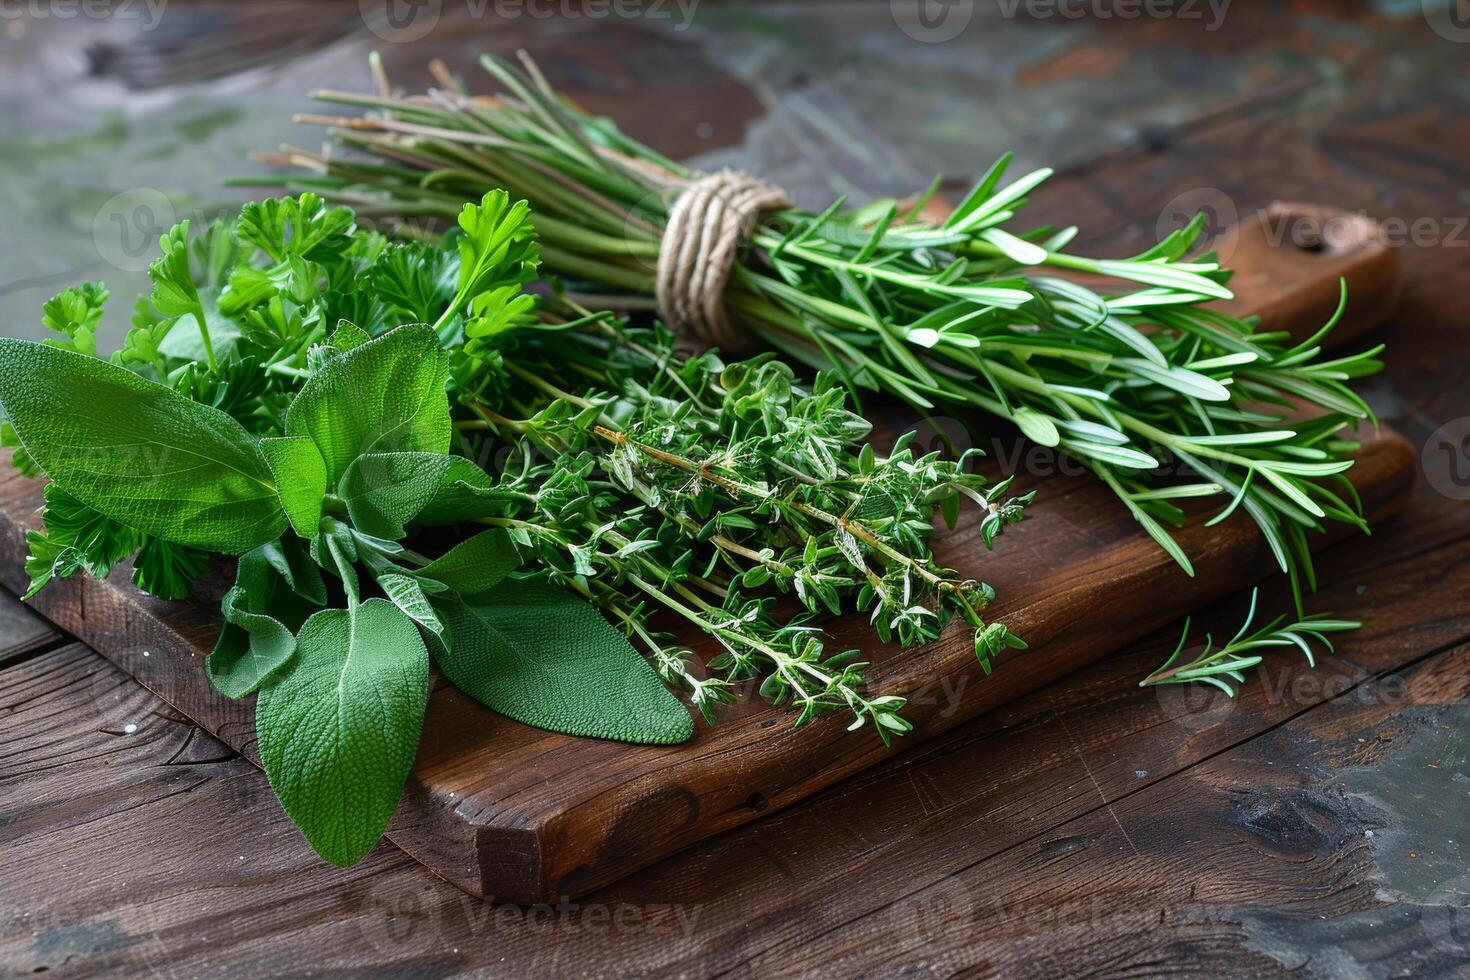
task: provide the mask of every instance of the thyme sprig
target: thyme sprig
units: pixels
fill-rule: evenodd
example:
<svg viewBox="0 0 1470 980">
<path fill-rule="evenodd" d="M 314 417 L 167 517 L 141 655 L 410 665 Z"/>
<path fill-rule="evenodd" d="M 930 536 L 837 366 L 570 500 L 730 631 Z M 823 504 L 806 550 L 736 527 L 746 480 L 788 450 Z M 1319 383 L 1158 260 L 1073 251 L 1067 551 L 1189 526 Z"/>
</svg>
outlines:
<svg viewBox="0 0 1470 980">
<path fill-rule="evenodd" d="M 744 327 L 795 359 L 833 372 L 856 397 L 864 388 L 893 394 L 926 412 L 938 406 L 981 410 L 1011 421 L 1032 441 L 1064 450 L 1097 473 L 1149 535 L 1192 575 L 1192 564 L 1167 527 L 1183 521 L 1182 499 L 1218 500 L 1217 521 L 1243 510 L 1256 523 L 1300 600 L 1301 586 L 1315 586 L 1306 535 L 1331 519 L 1364 528 L 1361 508 L 1342 474 L 1353 464 L 1353 445 L 1340 431 L 1373 415 L 1348 382 L 1380 370 L 1379 347 L 1341 358 L 1322 359 L 1322 343 L 1338 317 L 1302 343 L 1203 305 L 1230 296 L 1227 272 L 1209 255 L 1187 259 L 1203 228 L 1199 219 L 1142 253 L 1125 259 L 1095 259 L 1066 252 L 1078 229 L 1006 230 L 1050 170 L 1038 170 L 1006 184 L 1003 157 L 937 228 L 917 218 L 928 195 L 910 207 L 887 200 L 850 210 L 841 199 L 819 214 L 790 209 L 773 215 L 759 228 L 727 294 L 727 306 Z M 288 149 L 275 160 L 315 172 L 276 180 L 351 203 L 364 215 L 413 221 L 448 218 L 490 186 L 504 186 L 535 206 L 546 270 L 598 291 L 598 299 L 628 308 L 648 307 L 667 209 L 694 174 L 559 97 L 525 56 L 520 67 L 487 55 L 481 62 L 502 92 L 478 97 L 439 64 L 432 66 L 441 87 L 419 96 L 318 92 L 325 101 L 368 112 L 363 116 L 301 116 L 302 121 L 328 125 L 342 152 Z M 1161 467 L 1172 462 L 1193 476 L 1184 483 L 1157 479 Z M 1104 292 L 1074 280 L 1080 274 L 1124 286 Z M 1299 419 L 1301 403 L 1318 414 Z"/>
</svg>

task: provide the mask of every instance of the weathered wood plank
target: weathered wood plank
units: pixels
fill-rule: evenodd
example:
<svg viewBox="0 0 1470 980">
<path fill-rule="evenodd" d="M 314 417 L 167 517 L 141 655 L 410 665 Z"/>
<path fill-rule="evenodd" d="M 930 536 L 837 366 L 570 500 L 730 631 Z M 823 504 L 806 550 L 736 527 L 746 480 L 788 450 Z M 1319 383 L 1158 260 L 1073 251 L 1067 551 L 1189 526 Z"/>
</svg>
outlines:
<svg viewBox="0 0 1470 980">
<path fill-rule="evenodd" d="M 0 719 L 0 742 L 14 748 L 0 773 L 0 908 L 0 964 L 20 970 L 75 959 L 84 972 L 153 970 L 164 976 L 217 975 L 228 962 L 239 976 L 318 969 L 402 976 L 489 969 L 515 975 L 761 974 L 822 967 L 831 975 L 882 974 L 949 964 L 1033 974 L 1142 962 L 1146 950 L 1187 974 L 1215 961 L 1276 976 L 1268 961 L 1242 951 L 1244 922 L 1269 940 L 1271 903 L 1300 931 L 1318 914 L 1363 912 L 1364 879 L 1347 877 L 1340 888 L 1354 903 L 1323 904 L 1305 916 L 1295 888 L 1331 866 L 1332 835 L 1311 823 L 1322 815 L 1270 799 L 1278 779 L 1313 770 L 1299 754 L 1328 732 L 1341 760 L 1370 763 L 1393 720 L 1356 734 L 1313 719 L 1313 706 L 1333 698 L 1367 708 L 1403 705 L 1410 730 L 1425 731 L 1412 691 L 1379 679 L 1431 649 L 1470 635 L 1470 545 L 1461 542 L 1378 570 L 1360 600 L 1348 564 L 1320 597 L 1325 608 L 1355 602 L 1373 627 L 1350 639 L 1313 675 L 1289 656 L 1277 659 L 1232 711 L 1198 722 L 1170 720 L 1170 702 L 1128 684 L 1159 661 L 1173 638 L 1162 635 L 785 812 L 707 843 L 556 911 L 482 906 L 386 846 L 346 872 L 320 864 L 279 811 L 262 776 L 207 735 L 191 729 L 107 662 L 71 646 L 0 672 L 0 699 L 22 708 Z M 1186 841 L 1220 825 L 1245 838 L 1226 861 L 1199 862 L 1167 832 L 1182 823 Z M 1241 610 L 1234 602 L 1205 616 L 1203 627 L 1228 630 Z M 1200 784 L 1199 766 L 1219 768 L 1223 753 L 1250 762 Z M 1109 813 L 1119 815 L 1140 854 L 1108 852 L 1126 846 Z M 1274 846 L 1250 845 L 1253 833 L 1276 834 Z M 1288 721 L 1291 734 L 1253 738 Z M 18 788 L 26 811 L 8 820 Z M 1343 873 L 1363 870 L 1351 851 Z M 1463 684 L 1463 657 L 1451 673 Z M 34 880 L 54 881 L 38 896 Z"/>
<path fill-rule="evenodd" d="M 61 640 L 61 634 L 49 623 L 24 606 L 16 597 L 5 592 L 0 592 L 0 669 L 7 664 L 31 655 Z"/>
</svg>

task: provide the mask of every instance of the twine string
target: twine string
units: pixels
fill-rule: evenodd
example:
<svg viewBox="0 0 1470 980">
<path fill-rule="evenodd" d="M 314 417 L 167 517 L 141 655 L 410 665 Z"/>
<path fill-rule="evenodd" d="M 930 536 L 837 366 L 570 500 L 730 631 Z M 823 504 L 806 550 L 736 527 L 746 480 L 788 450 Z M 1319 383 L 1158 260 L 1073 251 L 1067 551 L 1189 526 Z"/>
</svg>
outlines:
<svg viewBox="0 0 1470 980">
<path fill-rule="evenodd" d="M 703 345 L 736 352 L 748 346 L 748 340 L 732 325 L 725 306 L 725 291 L 739 253 L 753 233 L 762 212 L 790 208 L 793 204 L 786 192 L 749 175 L 728 169 L 697 178 L 678 198 L 670 211 L 657 262 L 656 285 L 660 315 L 670 327 Z"/>
</svg>

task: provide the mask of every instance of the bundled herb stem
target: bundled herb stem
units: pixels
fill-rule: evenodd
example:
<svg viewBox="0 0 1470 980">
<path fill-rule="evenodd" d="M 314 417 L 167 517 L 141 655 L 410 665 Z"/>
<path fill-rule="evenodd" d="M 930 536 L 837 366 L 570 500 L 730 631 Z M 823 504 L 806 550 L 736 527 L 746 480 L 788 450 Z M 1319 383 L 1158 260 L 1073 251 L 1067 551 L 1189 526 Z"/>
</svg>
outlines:
<svg viewBox="0 0 1470 980">
<path fill-rule="evenodd" d="M 1199 219 L 1140 255 L 1118 260 L 1093 259 L 1065 252 L 1077 229 L 1008 231 L 1028 197 L 1051 173 L 1042 169 L 1006 184 L 1002 158 L 937 228 L 917 220 L 927 197 L 906 208 L 888 200 L 849 210 L 840 199 L 818 215 L 792 209 L 768 215 L 726 291 L 726 306 L 740 327 L 801 362 L 832 372 L 856 397 L 863 389 L 891 393 L 926 413 L 938 407 L 979 409 L 1010 421 L 1036 443 L 1064 450 L 1095 471 L 1144 529 L 1188 572 L 1193 568 L 1166 526 L 1183 520 L 1182 500 L 1214 497 L 1220 504 L 1215 521 L 1242 510 L 1256 523 L 1295 589 L 1314 584 L 1306 534 L 1330 519 L 1365 528 L 1358 503 L 1342 474 L 1352 466 L 1354 444 L 1338 436 L 1344 428 L 1373 416 L 1348 382 L 1379 370 L 1378 349 L 1325 360 L 1320 347 L 1337 318 L 1300 344 L 1203 305 L 1229 296 L 1228 275 L 1210 255 L 1187 260 L 1203 226 Z M 489 187 L 506 187 L 535 207 L 545 269 L 626 308 L 647 307 L 655 292 L 655 268 L 671 206 L 697 175 L 558 97 L 527 58 L 521 68 L 487 55 L 481 63 L 502 92 L 482 97 L 435 64 L 440 87 L 420 96 L 320 92 L 318 98 L 368 112 L 363 116 L 303 116 L 303 121 L 328 125 L 345 152 L 288 151 L 277 160 L 315 172 L 277 181 L 351 203 L 364 215 L 401 220 L 401 232 L 415 234 L 414 220 L 450 218 Z M 1132 285 L 1132 291 L 1100 292 L 1051 271 Z M 1189 482 L 1159 482 L 1154 473 L 1172 460 L 1194 475 Z M 1307 419 L 1293 413 L 1303 403 L 1318 412 Z"/>
</svg>

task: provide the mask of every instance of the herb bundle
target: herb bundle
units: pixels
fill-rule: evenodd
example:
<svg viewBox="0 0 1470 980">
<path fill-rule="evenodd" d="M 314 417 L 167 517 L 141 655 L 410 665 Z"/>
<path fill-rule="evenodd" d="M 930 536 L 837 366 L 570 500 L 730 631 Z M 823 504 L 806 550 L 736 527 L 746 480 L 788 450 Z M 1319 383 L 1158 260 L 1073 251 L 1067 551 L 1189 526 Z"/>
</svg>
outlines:
<svg viewBox="0 0 1470 980">
<path fill-rule="evenodd" d="M 1091 259 L 1066 252 L 1076 228 L 1007 231 L 1031 193 L 1051 174 L 1043 169 L 1005 184 L 1006 159 L 1000 160 L 937 228 L 916 219 L 929 194 L 907 208 L 889 200 L 850 210 L 839 200 L 817 215 L 790 208 L 770 213 L 757 229 L 725 292 L 725 305 L 739 327 L 803 363 L 832 372 L 856 396 L 864 389 L 893 394 L 926 413 L 939 406 L 981 410 L 1005 418 L 1036 443 L 1062 449 L 1095 471 L 1154 540 L 1192 575 L 1191 563 L 1166 527 L 1182 520 L 1185 498 L 1217 498 L 1216 522 L 1243 509 L 1260 529 L 1301 604 L 1301 585 L 1314 585 L 1307 535 L 1330 519 L 1367 529 L 1347 479 L 1354 443 L 1338 438 L 1342 429 L 1373 416 L 1348 382 L 1380 370 L 1379 347 L 1335 360 L 1321 357 L 1321 344 L 1337 318 L 1300 344 L 1203 305 L 1229 296 L 1227 272 L 1210 256 L 1187 259 L 1203 227 L 1198 219 L 1140 255 L 1118 260 Z M 440 65 L 433 66 L 442 87 L 421 96 L 319 92 L 319 99 L 369 111 L 362 117 L 303 116 L 304 121 L 326 124 L 348 152 L 318 154 L 292 149 L 277 160 L 316 172 L 276 181 L 352 204 L 366 215 L 404 219 L 444 219 L 492 186 L 505 187 L 535 206 L 547 270 L 600 291 L 599 301 L 634 309 L 656 294 L 655 267 L 673 204 L 698 176 L 558 97 L 527 57 L 520 68 L 488 55 L 481 62 L 503 91 L 478 98 Z M 1129 284 L 1133 291 L 1100 292 L 1052 270 Z M 1189 482 L 1160 482 L 1154 474 L 1171 459 L 1194 476 Z M 1308 419 L 1294 413 L 1303 403 L 1317 412 Z"/>
<path fill-rule="evenodd" d="M 815 614 L 863 610 L 882 640 L 925 642 L 956 617 L 972 629 L 980 662 L 1021 641 L 982 616 L 992 590 L 936 564 L 928 545 L 936 510 L 953 522 L 965 501 L 977 506 L 988 545 L 1029 503 L 969 472 L 968 461 L 914 453 L 907 436 L 885 455 L 864 442 L 869 425 L 846 407 L 846 389 L 823 374 L 807 385 L 771 356 L 726 364 L 713 353 L 683 357 L 664 328 L 641 329 L 528 291 L 542 258 L 527 206 L 497 189 L 457 212 L 457 227 L 443 244 L 394 244 L 312 194 L 254 202 L 191 238 L 187 221 L 167 232 L 121 350 L 101 358 L 93 339 L 108 292 L 96 283 L 70 288 L 44 306 L 47 344 L 0 338 L 0 398 L 17 467 L 48 476 L 44 530 L 29 534 L 31 593 L 81 570 L 101 577 L 130 556 L 137 585 L 162 597 L 184 598 L 214 555 L 238 556 L 235 582 L 220 604 L 225 626 L 205 666 L 216 689 L 233 699 L 255 694 L 261 761 L 283 806 L 321 856 L 343 865 L 363 857 L 387 827 L 414 759 L 427 703 L 431 662 L 460 690 L 506 716 L 553 731 L 660 745 L 689 738 L 693 719 L 660 679 L 682 690 L 711 722 L 737 682 L 753 680 L 767 700 L 796 708 L 796 725 L 839 710 L 884 738 L 907 731 L 902 698 L 866 691 L 857 651 L 827 652 Z M 710 636 L 722 651 L 704 666 L 663 625 Z"/>
</svg>

